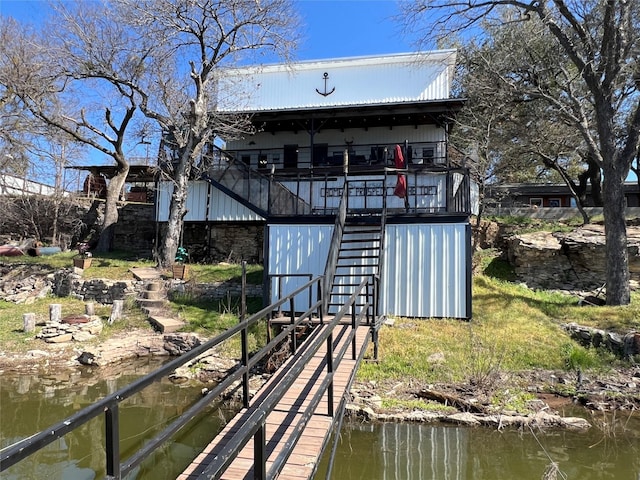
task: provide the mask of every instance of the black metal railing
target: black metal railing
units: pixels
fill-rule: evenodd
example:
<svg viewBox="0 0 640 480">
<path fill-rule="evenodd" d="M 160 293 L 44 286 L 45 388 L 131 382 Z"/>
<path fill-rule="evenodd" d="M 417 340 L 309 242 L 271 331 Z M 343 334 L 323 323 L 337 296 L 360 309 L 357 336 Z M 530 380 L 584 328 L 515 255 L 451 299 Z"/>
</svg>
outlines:
<svg viewBox="0 0 640 480">
<path fill-rule="evenodd" d="M 146 459 L 197 415 L 201 412 L 238 382 L 242 384 L 244 406 L 249 406 L 249 372 L 287 337 L 296 338 L 291 333 L 304 321 L 316 315 L 322 322 L 322 287 L 323 277 L 319 276 L 309 281 L 288 295 L 280 299 L 252 315 L 215 338 L 204 343 L 138 380 L 54 425 L 0 451 L 0 473 L 5 470 L 94 418 L 104 415 L 105 423 L 105 462 L 107 479 L 120 480 Z M 123 401 L 157 381 L 168 376 L 178 368 L 236 335 L 241 337 L 242 355 L 235 368 L 202 398 L 194 403 L 185 413 L 171 423 L 130 457 L 123 461 L 120 456 L 120 431 L 119 406 Z M 296 311 L 295 297 L 306 293 L 310 288 L 318 288 L 318 301 L 301 314 L 276 337 L 267 341 L 266 345 L 249 357 L 248 352 L 248 329 L 259 322 L 268 321 L 286 303 L 292 312 Z"/>
<path fill-rule="evenodd" d="M 326 293 L 323 307 L 325 312 L 328 310 L 328 305 L 330 297 L 332 285 L 334 281 L 341 243 L 342 243 L 342 237 L 346 220 L 348 204 L 348 188 L 344 188 L 342 194 L 334 225 L 333 233 L 329 247 L 329 250 L 324 272 L 324 283 L 323 288 Z"/>
<path fill-rule="evenodd" d="M 333 401 L 333 381 L 334 373 L 350 348 L 352 359 L 361 361 L 368 345 L 368 339 L 358 353 L 356 335 L 358 327 L 368 328 L 375 323 L 369 316 L 369 308 L 363 309 L 360 314 L 356 314 L 356 309 L 352 307 L 362 295 L 365 299 L 369 279 L 365 279 L 331 321 L 315 331 L 311 335 L 305 342 L 305 348 L 295 360 L 279 370 L 277 386 L 258 404 L 249 407 L 243 423 L 233 437 L 229 438 L 213 460 L 198 477 L 199 480 L 219 478 L 232 463 L 242 448 L 253 438 L 254 442 L 254 478 L 260 480 L 277 478 L 309 420 L 318 407 L 323 397 L 327 395 L 327 414 L 333 416 L 335 412 Z M 316 353 L 324 345 L 326 345 L 326 374 L 297 423 L 285 441 L 286 447 L 276 457 L 267 471 L 266 465 L 266 435 L 265 430 L 267 417 L 293 384 L 298 381 L 299 375 Z M 333 347 L 334 343 L 333 330 L 350 311 L 351 329 L 339 352 L 334 352 Z M 316 307 L 323 302 L 318 301 Z"/>
</svg>

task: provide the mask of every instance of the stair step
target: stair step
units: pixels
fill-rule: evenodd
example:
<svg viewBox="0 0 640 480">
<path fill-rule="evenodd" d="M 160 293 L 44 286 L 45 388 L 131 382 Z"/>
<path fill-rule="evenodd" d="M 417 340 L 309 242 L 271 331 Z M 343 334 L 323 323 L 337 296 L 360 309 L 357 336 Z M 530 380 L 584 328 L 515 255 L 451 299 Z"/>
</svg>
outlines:
<svg viewBox="0 0 640 480">
<path fill-rule="evenodd" d="M 339 251 L 341 252 L 346 251 L 378 251 L 380 250 L 380 246 L 364 246 L 360 247 L 341 247 Z"/>
<path fill-rule="evenodd" d="M 155 290 L 146 290 L 142 292 L 141 293 L 142 297 L 140 298 L 147 300 L 161 300 L 165 298 L 165 293 L 161 291 Z"/>
<path fill-rule="evenodd" d="M 339 255 L 337 260 L 344 259 L 379 259 L 379 255 L 343 255 L 345 256 Z"/>
<path fill-rule="evenodd" d="M 177 331 L 185 325 L 183 321 L 173 318 L 157 316 L 150 316 L 149 320 L 154 326 L 158 330 L 162 333 L 172 333 Z"/>
<path fill-rule="evenodd" d="M 147 308 L 163 308 L 166 304 L 166 299 L 163 298 L 157 299 L 136 298 L 136 302 L 142 309 Z"/>
</svg>

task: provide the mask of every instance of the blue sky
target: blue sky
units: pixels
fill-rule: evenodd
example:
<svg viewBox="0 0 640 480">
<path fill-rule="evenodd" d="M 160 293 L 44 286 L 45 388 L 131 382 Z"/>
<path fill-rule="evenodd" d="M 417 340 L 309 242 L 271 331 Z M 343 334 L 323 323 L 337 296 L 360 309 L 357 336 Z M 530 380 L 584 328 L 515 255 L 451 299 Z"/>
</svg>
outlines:
<svg viewBox="0 0 640 480">
<path fill-rule="evenodd" d="M 304 39 L 299 48 L 297 58 L 303 60 L 409 52 L 415 50 L 410 40 L 403 37 L 399 32 L 400 26 L 392 17 L 399 14 L 396 0 L 296 0 L 305 27 L 303 31 Z M 18 21 L 37 22 L 46 14 L 46 2 L 42 0 L 0 0 L 0 11 L 3 15 L 14 16 Z"/>
<path fill-rule="evenodd" d="M 295 58 L 301 60 L 308 60 L 410 52 L 414 50 L 411 42 L 400 34 L 400 26 L 394 18 L 399 12 L 396 0 L 295 0 L 304 24 L 302 33 L 304 38 L 300 44 Z M 47 2 L 43 0 L 0 0 L 0 13 L 4 16 L 11 16 L 22 22 L 32 22 L 37 24 L 47 15 Z M 95 151 L 87 149 L 88 159 L 82 164 L 102 164 L 111 162 Z M 135 155 L 144 155 L 136 150 Z"/>
</svg>

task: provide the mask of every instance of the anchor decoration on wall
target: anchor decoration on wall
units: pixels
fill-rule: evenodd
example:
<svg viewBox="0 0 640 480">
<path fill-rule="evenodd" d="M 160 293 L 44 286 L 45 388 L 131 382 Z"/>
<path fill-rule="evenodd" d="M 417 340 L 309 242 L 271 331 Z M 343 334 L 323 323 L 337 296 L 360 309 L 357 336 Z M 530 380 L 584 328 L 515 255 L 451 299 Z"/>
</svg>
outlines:
<svg viewBox="0 0 640 480">
<path fill-rule="evenodd" d="M 327 83 L 329 76 L 329 75 L 326 71 L 323 75 L 324 83 L 324 92 L 322 92 L 316 88 L 316 92 L 321 95 L 325 97 L 330 95 L 331 94 L 335 91 L 335 87 L 334 87 L 329 91 L 327 91 Z"/>
</svg>

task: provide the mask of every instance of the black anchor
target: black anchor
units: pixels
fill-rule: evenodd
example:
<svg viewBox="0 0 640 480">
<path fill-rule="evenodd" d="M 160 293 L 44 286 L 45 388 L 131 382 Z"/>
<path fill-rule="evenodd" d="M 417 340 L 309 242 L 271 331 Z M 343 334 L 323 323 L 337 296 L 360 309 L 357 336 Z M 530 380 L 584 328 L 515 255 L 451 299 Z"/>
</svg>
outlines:
<svg viewBox="0 0 640 480">
<path fill-rule="evenodd" d="M 316 92 L 321 95 L 326 97 L 327 96 L 331 94 L 335 91 L 335 86 L 331 91 L 327 91 L 327 81 L 329 77 L 329 75 L 326 71 L 323 75 L 324 81 L 324 92 L 319 91 L 316 87 Z"/>
</svg>

